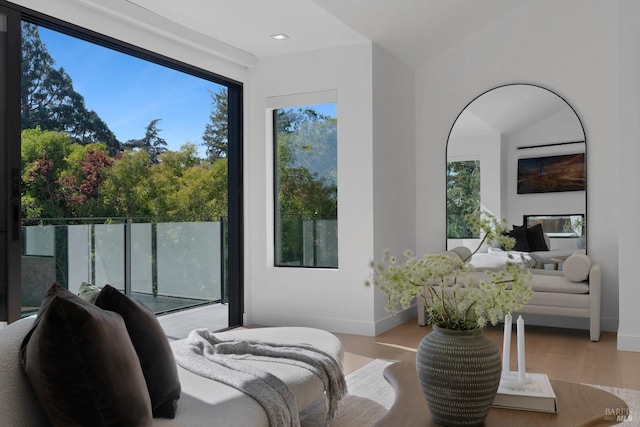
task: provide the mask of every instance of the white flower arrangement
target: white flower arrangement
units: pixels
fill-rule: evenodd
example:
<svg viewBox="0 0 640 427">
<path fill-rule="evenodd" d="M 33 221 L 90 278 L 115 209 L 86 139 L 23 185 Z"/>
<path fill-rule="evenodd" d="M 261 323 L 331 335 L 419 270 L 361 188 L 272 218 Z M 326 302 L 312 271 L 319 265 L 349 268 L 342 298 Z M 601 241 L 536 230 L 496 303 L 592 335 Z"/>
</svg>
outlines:
<svg viewBox="0 0 640 427">
<path fill-rule="evenodd" d="M 404 309 L 409 308 L 415 297 L 424 299 L 428 324 L 448 329 L 481 332 L 489 322 L 494 325 L 507 314 L 517 310 L 531 298 L 533 291 L 526 281 L 530 273 L 515 262 L 515 257 L 509 253 L 505 267 L 497 271 L 486 271 L 484 275 L 469 274 L 473 271 L 468 259 L 464 260 L 444 254 L 429 254 L 417 259 L 411 251 L 406 251 L 402 263 L 386 252 L 381 262 L 370 261 L 370 266 L 373 270 L 371 276 L 364 282 L 366 286 L 374 285 L 384 292 L 388 298 L 386 309 L 395 315 L 399 306 Z M 507 251 L 513 248 L 516 240 L 505 235 L 508 229 L 505 220 L 499 221 L 492 214 L 482 213 L 468 218 L 474 230 L 483 237 L 474 253 L 480 248 L 485 241 L 497 243 Z"/>
</svg>

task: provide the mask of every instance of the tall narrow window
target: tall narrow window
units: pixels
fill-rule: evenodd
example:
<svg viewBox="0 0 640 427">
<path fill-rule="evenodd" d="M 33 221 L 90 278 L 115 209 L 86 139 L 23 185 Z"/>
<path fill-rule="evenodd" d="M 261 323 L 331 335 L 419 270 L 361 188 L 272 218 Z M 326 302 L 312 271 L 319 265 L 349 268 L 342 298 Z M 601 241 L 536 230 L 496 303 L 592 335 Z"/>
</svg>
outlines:
<svg viewBox="0 0 640 427">
<path fill-rule="evenodd" d="M 467 220 L 466 215 L 479 212 L 481 203 L 480 198 L 480 163 L 477 159 L 468 161 L 447 162 L 447 237 L 451 239 L 460 238 L 468 238 L 479 237 L 473 234 L 471 225 Z"/>
<path fill-rule="evenodd" d="M 273 113 L 275 154 L 275 265 L 280 266 L 292 266 L 338 268 L 338 258 L 337 195 L 338 191 L 337 172 L 337 122 L 334 103 L 275 109 Z"/>
</svg>

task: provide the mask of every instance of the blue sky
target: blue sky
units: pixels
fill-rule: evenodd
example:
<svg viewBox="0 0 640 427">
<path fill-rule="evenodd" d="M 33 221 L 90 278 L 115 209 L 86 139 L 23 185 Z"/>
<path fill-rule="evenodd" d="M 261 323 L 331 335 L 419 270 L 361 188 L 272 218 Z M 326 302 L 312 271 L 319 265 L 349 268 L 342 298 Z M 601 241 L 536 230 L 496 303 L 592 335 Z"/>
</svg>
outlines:
<svg viewBox="0 0 640 427">
<path fill-rule="evenodd" d="M 52 57 L 56 61 L 55 68 L 63 68 L 72 78 L 74 89 L 84 97 L 87 109 L 96 111 L 121 142 L 142 138 L 146 127 L 152 119 L 161 119 L 158 126 L 161 131 L 159 135 L 167 141 L 169 150 L 176 150 L 186 142 L 202 144 L 202 135 L 211 111 L 211 99 L 209 90 L 216 92 L 221 85 L 164 67 L 40 27 L 40 37 Z"/>
<path fill-rule="evenodd" d="M 199 152 L 204 156 L 205 149 L 201 146 L 203 133 L 211 111 L 211 100 L 210 91 L 217 92 L 222 86 L 203 79 L 146 61 L 41 27 L 39 27 L 40 38 L 55 61 L 54 68 L 63 68 L 72 78 L 74 90 L 83 96 L 87 109 L 94 110 L 122 142 L 143 137 L 147 125 L 154 119 L 162 119 L 158 124 L 159 136 L 167 141 L 169 150 L 175 151 L 188 141 L 199 146 Z M 314 106 L 317 112 L 336 118 L 336 104 L 323 104 Z"/>
</svg>

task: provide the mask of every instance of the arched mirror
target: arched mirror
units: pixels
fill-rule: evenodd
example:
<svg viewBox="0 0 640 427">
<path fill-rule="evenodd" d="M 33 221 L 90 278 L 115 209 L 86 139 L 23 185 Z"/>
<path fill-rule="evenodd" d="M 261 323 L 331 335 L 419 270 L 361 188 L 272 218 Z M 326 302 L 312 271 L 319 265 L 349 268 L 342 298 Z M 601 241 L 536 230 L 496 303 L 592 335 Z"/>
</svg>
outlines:
<svg viewBox="0 0 640 427">
<path fill-rule="evenodd" d="M 461 112 L 452 126 L 447 144 L 447 249 L 464 246 L 474 249 L 478 244 L 477 236 L 473 236 L 464 218 L 465 214 L 482 209 L 507 220 L 510 225 L 543 231 L 544 242 L 548 249 L 532 262 L 539 268 L 557 267 L 557 262 L 577 249 L 586 249 L 586 138 L 583 126 L 576 112 L 562 97 L 543 87 L 527 84 L 510 84 L 489 90 L 471 101 Z M 541 247 L 519 245 L 523 252 L 543 252 Z M 488 245 L 479 251 L 493 253 L 492 248 Z"/>
</svg>

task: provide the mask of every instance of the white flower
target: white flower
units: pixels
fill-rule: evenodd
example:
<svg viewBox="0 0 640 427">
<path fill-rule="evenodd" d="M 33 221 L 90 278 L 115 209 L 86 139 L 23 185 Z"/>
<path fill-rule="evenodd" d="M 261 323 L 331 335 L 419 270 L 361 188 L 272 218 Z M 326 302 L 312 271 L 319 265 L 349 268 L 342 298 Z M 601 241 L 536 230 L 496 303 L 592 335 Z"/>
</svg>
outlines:
<svg viewBox="0 0 640 427">
<path fill-rule="evenodd" d="M 501 271 L 487 272 L 488 280 L 481 280 L 469 274 L 470 267 L 468 261 L 441 254 L 430 254 L 417 259 L 411 251 L 405 251 L 403 262 L 399 264 L 395 258 L 386 252 L 381 263 L 370 262 L 373 272 L 370 278 L 364 282 L 368 286 L 375 285 L 388 296 L 387 311 L 395 314 L 398 305 L 404 309 L 408 308 L 415 297 L 424 298 L 428 324 L 450 329 L 480 331 L 489 323 L 494 325 L 507 314 L 527 303 L 533 292 L 525 282 L 529 272 L 510 260 Z M 485 241 L 498 242 L 508 251 L 515 245 L 515 240 L 502 234 L 507 230 L 506 220 L 499 221 L 492 215 L 484 213 L 469 219 L 475 230 L 483 236 L 476 252 Z"/>
</svg>

